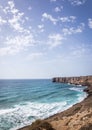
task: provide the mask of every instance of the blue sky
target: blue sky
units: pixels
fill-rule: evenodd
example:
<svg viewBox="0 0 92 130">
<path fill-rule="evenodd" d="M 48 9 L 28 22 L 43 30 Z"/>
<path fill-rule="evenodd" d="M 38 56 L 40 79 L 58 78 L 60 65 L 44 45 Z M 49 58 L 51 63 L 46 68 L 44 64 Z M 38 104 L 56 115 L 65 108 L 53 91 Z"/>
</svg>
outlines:
<svg viewBox="0 0 92 130">
<path fill-rule="evenodd" d="M 6 0 L 0 0 L 0 78 L 28 78 L 50 78 L 58 76 L 73 76 L 88 75 L 92 74 L 92 0 Z"/>
</svg>

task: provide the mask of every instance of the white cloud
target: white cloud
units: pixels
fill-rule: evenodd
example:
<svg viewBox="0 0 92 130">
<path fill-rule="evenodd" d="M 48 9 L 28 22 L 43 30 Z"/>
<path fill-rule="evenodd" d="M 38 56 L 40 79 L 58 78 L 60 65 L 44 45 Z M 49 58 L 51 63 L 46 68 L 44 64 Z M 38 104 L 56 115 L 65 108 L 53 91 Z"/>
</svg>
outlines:
<svg viewBox="0 0 92 130">
<path fill-rule="evenodd" d="M 5 20 L 0 16 L 0 25 L 2 25 L 8 22 Z"/>
<path fill-rule="evenodd" d="M 6 46 L 1 48 L 0 49 L 0 56 L 7 55 L 8 54 L 12 54 L 12 55 L 17 53 L 21 51 L 21 50 L 25 50 L 26 49 L 30 46 L 34 46 L 36 42 L 34 39 L 33 35 L 31 34 L 26 34 L 28 35 L 21 34 L 23 35 L 19 35 L 14 37 L 7 37 L 6 39 L 6 43 L 5 41 Z"/>
<path fill-rule="evenodd" d="M 30 20 L 29 17 L 26 16 L 25 18 L 28 22 Z"/>
<path fill-rule="evenodd" d="M 63 11 L 63 6 L 57 7 L 59 6 L 55 7 L 54 11 L 57 12 L 61 12 L 62 9 Z"/>
<path fill-rule="evenodd" d="M 22 26 L 24 13 L 23 12 L 19 12 L 19 10 L 15 8 L 15 5 L 13 1 L 9 1 L 8 4 L 8 10 L 7 10 L 10 14 L 11 12 L 12 18 L 9 19 L 8 22 L 10 26 L 11 27 L 15 30 L 21 32 L 23 32 L 23 27 Z"/>
<path fill-rule="evenodd" d="M 88 20 L 88 24 L 89 28 L 91 28 L 92 30 L 92 19 L 90 17 Z"/>
<path fill-rule="evenodd" d="M 71 55 L 69 56 L 74 57 L 75 57 L 79 58 L 85 55 L 89 52 L 88 47 L 83 44 L 79 45 L 81 46 L 76 46 L 71 48 Z"/>
<path fill-rule="evenodd" d="M 57 22 L 61 21 L 61 22 L 65 23 L 63 22 L 75 22 L 76 20 L 76 16 L 71 16 L 61 17 L 55 18 L 51 15 L 46 13 L 43 13 L 42 16 L 42 21 L 47 20 L 51 21 L 54 25 L 58 23 Z"/>
<path fill-rule="evenodd" d="M 84 48 L 80 48 L 72 52 L 72 56 L 76 57 L 80 57 L 85 53 L 85 49 Z"/>
<path fill-rule="evenodd" d="M 0 56 L 3 56 L 8 54 L 9 53 L 10 53 L 11 48 L 9 47 L 3 47 L 1 48 L 0 49 Z"/>
<path fill-rule="evenodd" d="M 40 32 L 44 32 L 44 25 L 42 24 L 40 25 L 38 25 L 39 30 Z"/>
<path fill-rule="evenodd" d="M 5 7 L 0 6 L 0 8 L 5 17 L 4 18 L 6 19 L 3 19 L 0 15 L 0 23 L 1 25 L 6 24 L 6 25 L 9 30 L 10 31 L 8 35 L 6 33 L 5 36 L 6 36 L 2 42 L 2 47 L 0 49 L 0 56 L 9 55 L 17 54 L 18 53 L 29 48 L 30 46 L 34 46 L 36 42 L 37 44 L 38 42 L 39 41 L 35 40 L 33 33 L 34 33 L 30 27 L 28 25 L 28 28 L 25 28 L 24 23 L 25 22 L 29 20 L 26 15 L 26 18 L 24 14 L 24 13 L 19 11 L 19 10 L 15 8 L 15 6 L 14 1 L 8 1 L 7 4 L 7 6 Z"/>
<path fill-rule="evenodd" d="M 10 13 L 15 14 L 19 12 L 19 10 L 15 8 L 15 6 L 14 1 L 8 1 L 7 6 L 3 7 L 2 6 L 2 11 L 6 14 Z"/>
<path fill-rule="evenodd" d="M 29 5 L 28 10 L 32 10 L 32 7 L 30 6 Z"/>
<path fill-rule="evenodd" d="M 56 7 L 55 10 L 55 12 L 60 12 L 62 10 L 58 7 Z"/>
<path fill-rule="evenodd" d="M 59 33 L 57 34 L 51 34 L 48 36 L 49 40 L 47 44 L 51 47 L 50 48 L 56 47 L 61 44 L 62 44 L 62 40 L 65 38 L 60 34 Z"/>
<path fill-rule="evenodd" d="M 66 35 L 70 35 L 83 32 L 85 25 L 84 23 L 81 23 L 78 27 L 74 28 L 76 27 L 64 28 L 62 30 L 63 34 Z"/>
<path fill-rule="evenodd" d="M 46 20 L 50 20 L 54 25 L 56 24 L 58 20 L 54 18 L 53 17 L 52 15 L 45 13 L 43 13 L 42 16 L 42 21 Z"/>
<path fill-rule="evenodd" d="M 8 5 L 4 7 L 2 7 L 2 11 L 6 14 L 10 13 L 15 14 L 19 12 L 19 10 L 15 8 L 15 5 L 13 1 L 8 1 Z"/>
<path fill-rule="evenodd" d="M 7 37 L 6 40 L 6 44 L 9 45 L 19 47 L 24 47 L 29 46 L 34 44 L 34 42 L 33 35 L 31 34 L 27 35 L 29 34 L 25 35 L 22 35 L 16 36 L 12 38 L 13 37 Z"/>
<path fill-rule="evenodd" d="M 76 16 L 66 16 L 68 17 L 63 17 L 59 18 L 61 22 L 74 22 L 76 20 Z"/>
<path fill-rule="evenodd" d="M 13 18 L 8 20 L 9 23 L 11 27 L 17 31 L 22 32 L 23 32 L 23 28 L 20 23 L 21 21 L 22 23 L 22 16 L 25 14 L 21 13 L 17 13 L 19 14 L 13 16 Z"/>
<path fill-rule="evenodd" d="M 58 0 L 50 0 L 50 2 L 56 2 Z"/>
<path fill-rule="evenodd" d="M 75 6 L 83 5 L 87 0 L 69 0 L 70 3 Z"/>
<path fill-rule="evenodd" d="M 8 1 L 8 5 L 9 4 L 11 9 L 15 8 L 13 7 L 15 6 L 13 1 Z"/>
<path fill-rule="evenodd" d="M 35 60 L 36 58 L 36 60 L 40 58 L 45 54 L 41 52 L 34 52 L 36 53 L 32 53 L 28 55 L 26 59 L 29 60 Z"/>
<path fill-rule="evenodd" d="M 63 9 L 63 6 L 61 4 L 60 9 Z"/>
<path fill-rule="evenodd" d="M 15 31 L 20 32 L 26 31 L 25 30 L 23 25 L 24 23 L 27 19 L 27 17 L 25 17 L 24 13 L 19 11 L 16 7 L 15 9 L 15 5 L 14 1 L 8 1 L 7 4 L 7 6 L 3 7 L 2 5 L 0 8 L 1 10 L 4 14 L 5 19 L 3 21 L 3 18 L 2 20 L 0 16 L 0 24 L 2 21 L 3 25 L 5 23 L 7 23 L 8 27 L 9 27 Z"/>
<path fill-rule="evenodd" d="M 45 26 L 42 24 L 43 25 L 38 25 L 38 28 L 41 29 Z"/>
</svg>

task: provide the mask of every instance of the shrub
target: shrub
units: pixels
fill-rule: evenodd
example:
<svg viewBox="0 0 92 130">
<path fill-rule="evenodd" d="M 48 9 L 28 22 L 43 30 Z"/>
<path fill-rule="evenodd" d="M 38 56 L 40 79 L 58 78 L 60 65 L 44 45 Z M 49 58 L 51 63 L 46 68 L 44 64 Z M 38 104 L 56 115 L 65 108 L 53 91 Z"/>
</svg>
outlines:
<svg viewBox="0 0 92 130">
<path fill-rule="evenodd" d="M 29 130 L 44 130 L 42 129 L 49 130 L 55 130 L 49 122 L 42 120 L 36 120 L 36 121 L 32 123 L 32 124 L 29 128 Z"/>
<path fill-rule="evenodd" d="M 92 130 L 92 124 L 90 122 L 89 124 L 84 126 L 79 129 L 81 130 Z"/>
</svg>

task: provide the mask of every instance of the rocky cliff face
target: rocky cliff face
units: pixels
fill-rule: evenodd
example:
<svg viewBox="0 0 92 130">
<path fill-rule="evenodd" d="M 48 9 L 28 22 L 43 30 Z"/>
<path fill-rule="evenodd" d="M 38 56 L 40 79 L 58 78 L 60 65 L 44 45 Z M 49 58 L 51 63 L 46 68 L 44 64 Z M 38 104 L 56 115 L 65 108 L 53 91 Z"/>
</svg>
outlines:
<svg viewBox="0 0 92 130">
<path fill-rule="evenodd" d="M 92 76 L 81 76 L 79 77 L 56 77 L 51 80 L 54 82 L 67 83 L 79 85 L 89 85 L 89 82 L 91 85 L 92 81 Z"/>
</svg>

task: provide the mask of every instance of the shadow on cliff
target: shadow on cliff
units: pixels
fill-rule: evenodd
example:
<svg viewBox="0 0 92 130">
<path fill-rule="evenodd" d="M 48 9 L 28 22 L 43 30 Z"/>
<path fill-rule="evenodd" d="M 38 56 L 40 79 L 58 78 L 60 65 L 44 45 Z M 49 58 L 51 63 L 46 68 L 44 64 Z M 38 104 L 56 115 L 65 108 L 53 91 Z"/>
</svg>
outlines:
<svg viewBox="0 0 92 130">
<path fill-rule="evenodd" d="M 80 130 L 92 130 L 92 124 L 89 123 L 89 124 L 80 128 Z"/>
</svg>

